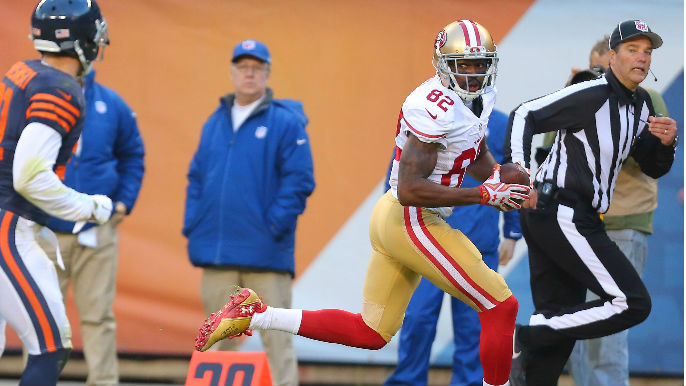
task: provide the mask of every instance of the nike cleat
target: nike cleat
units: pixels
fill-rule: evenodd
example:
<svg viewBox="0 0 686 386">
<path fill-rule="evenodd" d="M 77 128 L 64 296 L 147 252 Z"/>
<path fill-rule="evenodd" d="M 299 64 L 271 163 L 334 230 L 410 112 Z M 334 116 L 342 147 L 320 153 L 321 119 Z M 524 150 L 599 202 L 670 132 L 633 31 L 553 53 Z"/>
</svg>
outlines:
<svg viewBox="0 0 686 386">
<path fill-rule="evenodd" d="M 250 336 L 253 331 L 249 329 L 250 324 L 252 317 L 256 312 L 259 313 L 266 311 L 267 305 L 262 302 L 260 297 L 251 289 L 237 287 L 235 293 L 230 296 L 230 300 L 218 311 L 210 315 L 204 322 L 200 328 L 198 335 L 195 339 L 195 349 L 198 351 L 205 351 L 218 341 L 227 338 L 234 338 L 244 334 Z"/>
<path fill-rule="evenodd" d="M 523 326 L 516 323 L 513 335 L 513 349 L 512 362 L 509 380 L 511 386 L 526 386 L 525 367 L 526 369 L 526 351 L 522 344 L 520 339 L 517 339 L 517 335 Z"/>
</svg>

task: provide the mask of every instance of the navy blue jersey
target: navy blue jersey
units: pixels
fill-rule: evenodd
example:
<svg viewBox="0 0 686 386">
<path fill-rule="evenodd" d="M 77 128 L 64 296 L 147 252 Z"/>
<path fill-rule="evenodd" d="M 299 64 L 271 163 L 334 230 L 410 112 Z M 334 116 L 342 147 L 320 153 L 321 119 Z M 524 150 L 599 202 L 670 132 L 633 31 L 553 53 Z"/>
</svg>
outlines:
<svg viewBox="0 0 686 386">
<path fill-rule="evenodd" d="M 48 66 L 37 60 L 19 61 L 11 67 L 0 84 L 0 207 L 36 222 L 45 225 L 49 217 L 45 212 L 29 202 L 14 190 L 12 168 L 16 146 L 22 132 L 29 123 L 37 122 L 50 126 L 62 136 L 62 142 L 54 168 L 57 175 L 63 178 L 65 166 L 79 137 L 83 127 L 85 102 L 81 88 L 74 78 L 63 72 Z"/>
</svg>

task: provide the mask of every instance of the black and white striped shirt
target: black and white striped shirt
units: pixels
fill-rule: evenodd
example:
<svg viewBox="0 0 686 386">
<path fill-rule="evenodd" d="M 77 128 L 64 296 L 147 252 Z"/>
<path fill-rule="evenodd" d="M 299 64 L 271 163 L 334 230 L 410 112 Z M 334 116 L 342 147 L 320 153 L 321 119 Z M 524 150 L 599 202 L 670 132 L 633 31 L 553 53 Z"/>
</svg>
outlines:
<svg viewBox="0 0 686 386">
<path fill-rule="evenodd" d="M 536 175 L 535 181 L 551 180 L 556 188 L 565 188 L 574 191 L 600 213 L 604 213 L 608 210 L 618 174 L 622 165 L 630 155 L 638 162 L 643 172 L 656 179 L 669 171 L 674 157 L 673 147 L 661 145 L 660 140 L 648 131 L 648 116 L 655 116 L 649 94 L 640 87 L 633 93 L 621 84 L 610 69 L 602 78 L 573 85 L 556 92 L 522 104 L 511 113 L 506 140 L 506 159 L 529 167 L 532 136 L 536 134 L 558 130 L 552 149 Z"/>
</svg>

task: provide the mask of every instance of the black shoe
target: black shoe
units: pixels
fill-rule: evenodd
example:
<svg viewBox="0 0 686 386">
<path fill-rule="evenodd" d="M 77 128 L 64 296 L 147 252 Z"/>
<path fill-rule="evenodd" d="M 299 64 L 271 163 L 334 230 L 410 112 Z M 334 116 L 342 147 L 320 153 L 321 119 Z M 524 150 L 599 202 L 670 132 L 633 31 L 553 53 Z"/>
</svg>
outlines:
<svg viewBox="0 0 686 386">
<path fill-rule="evenodd" d="M 525 368 L 527 356 L 526 351 L 520 340 L 517 337 L 518 333 L 523 326 L 516 323 L 513 335 L 513 348 L 512 363 L 509 380 L 511 386 L 526 386 Z"/>
</svg>

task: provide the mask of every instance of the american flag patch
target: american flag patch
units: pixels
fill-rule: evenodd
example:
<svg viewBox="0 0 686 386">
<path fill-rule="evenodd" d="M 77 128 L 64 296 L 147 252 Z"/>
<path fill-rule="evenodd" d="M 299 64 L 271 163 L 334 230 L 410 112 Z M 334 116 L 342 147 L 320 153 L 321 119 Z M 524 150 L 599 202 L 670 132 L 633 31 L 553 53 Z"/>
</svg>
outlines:
<svg viewBox="0 0 686 386">
<path fill-rule="evenodd" d="M 61 39 L 64 38 L 69 38 L 70 34 L 69 29 L 56 29 L 55 32 L 55 38 Z"/>
</svg>

